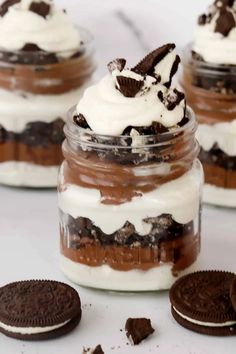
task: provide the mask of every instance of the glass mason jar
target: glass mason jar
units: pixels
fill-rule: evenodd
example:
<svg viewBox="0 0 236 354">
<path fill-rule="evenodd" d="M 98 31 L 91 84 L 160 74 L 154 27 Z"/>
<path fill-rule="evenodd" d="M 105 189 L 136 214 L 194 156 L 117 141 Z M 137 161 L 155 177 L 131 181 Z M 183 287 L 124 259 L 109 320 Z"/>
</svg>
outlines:
<svg viewBox="0 0 236 354">
<path fill-rule="evenodd" d="M 76 102 L 89 82 L 94 70 L 92 43 L 91 35 L 87 31 L 80 29 L 83 40 L 83 44 L 72 52 L 50 53 L 37 50 L 34 45 L 28 45 L 24 50 L 17 52 L 7 52 L 0 49 L 0 183 L 16 186 L 41 187 L 56 187 L 57 181 L 58 169 L 63 159 L 61 151 L 61 144 L 64 139 L 63 127 L 68 109 Z"/>
<path fill-rule="evenodd" d="M 189 104 L 195 112 L 199 121 L 197 136 L 201 148 L 199 157 L 203 165 L 205 176 L 205 184 L 203 196 L 204 201 L 212 204 L 230 207 L 236 207 L 236 66 L 224 65 L 217 65 L 204 62 L 192 55 L 191 46 L 189 46 L 185 49 L 183 64 L 183 75 L 181 80 L 181 84 L 186 93 L 187 99 Z"/>
<path fill-rule="evenodd" d="M 60 170 L 58 190 L 60 215 L 61 266 L 64 273 L 70 280 L 85 286 L 103 289 L 126 291 L 142 291 L 168 289 L 179 276 L 196 269 L 200 246 L 200 226 L 201 194 L 203 179 L 202 167 L 197 157 L 199 150 L 195 137 L 196 121 L 193 112 L 188 110 L 189 121 L 185 126 L 163 134 L 147 136 L 121 136 L 117 137 L 97 135 L 89 130 L 81 128 L 74 123 L 75 109 L 71 109 L 65 128 L 66 139 L 63 144 L 63 154 L 65 158 Z"/>
</svg>

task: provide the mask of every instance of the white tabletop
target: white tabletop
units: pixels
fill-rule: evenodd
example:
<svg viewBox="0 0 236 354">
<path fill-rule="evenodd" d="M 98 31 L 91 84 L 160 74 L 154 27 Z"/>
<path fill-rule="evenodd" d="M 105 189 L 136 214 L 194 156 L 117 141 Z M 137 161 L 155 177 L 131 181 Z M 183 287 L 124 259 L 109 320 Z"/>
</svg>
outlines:
<svg viewBox="0 0 236 354">
<path fill-rule="evenodd" d="M 0 354 L 80 354 L 83 347 L 94 347 L 100 343 L 106 354 L 118 353 L 123 354 L 129 353 L 192 354 L 235 354 L 235 338 L 218 338 L 199 335 L 188 331 L 176 324 L 171 315 L 167 292 L 140 294 L 118 294 L 89 290 L 74 285 L 80 294 L 83 307 L 83 316 L 80 326 L 70 334 L 59 339 L 45 342 L 22 342 L 0 335 Z M 105 64 L 117 56 L 126 56 L 134 65 L 146 52 L 167 41 L 174 41 L 182 48 L 192 37 L 196 14 L 203 10 L 210 1 L 206 0 L 191 1 L 183 0 L 164 2 L 160 0 L 98 0 L 58 0 L 58 2 L 70 9 L 75 19 L 93 32 L 96 38 L 95 45 L 97 49 L 98 76 L 105 72 Z M 0 187 L 0 286 L 10 282 L 25 279 L 47 278 L 67 282 L 59 270 L 59 239 L 56 192 L 15 189 Z M 235 252 L 236 246 L 236 224 L 235 211 L 207 207 L 203 211 L 203 223 L 201 265 L 201 269 L 222 269 L 236 272 Z M 137 347 L 130 346 L 123 330 L 127 317 L 150 317 L 156 330 L 154 335 Z"/>
<path fill-rule="evenodd" d="M 235 338 L 217 338 L 196 334 L 188 331 L 176 324 L 171 315 L 167 292 L 140 294 L 124 294 L 110 293 L 81 288 L 75 285 L 71 284 L 78 290 L 82 300 L 83 314 L 81 323 L 78 328 L 68 335 L 59 339 L 45 342 L 22 342 L 0 335 L 0 354 L 81 354 L 83 346 L 90 347 L 101 343 L 106 354 L 115 353 L 125 354 L 132 353 L 189 354 L 235 354 Z M 0 267 L 1 271 L 0 286 L 10 282 L 25 279 L 53 279 L 68 282 L 61 273 L 59 269 L 59 240 L 56 191 L 38 191 L 15 189 L 0 187 L 1 202 L 0 207 Z M 201 269 L 222 269 L 236 272 L 235 252 L 236 246 L 236 219 L 234 210 L 224 210 L 207 207 L 203 211 L 203 223 Z M 126 344 L 128 341 L 123 330 L 127 317 L 150 317 L 156 330 L 155 334 L 142 344 L 135 348 Z"/>
</svg>

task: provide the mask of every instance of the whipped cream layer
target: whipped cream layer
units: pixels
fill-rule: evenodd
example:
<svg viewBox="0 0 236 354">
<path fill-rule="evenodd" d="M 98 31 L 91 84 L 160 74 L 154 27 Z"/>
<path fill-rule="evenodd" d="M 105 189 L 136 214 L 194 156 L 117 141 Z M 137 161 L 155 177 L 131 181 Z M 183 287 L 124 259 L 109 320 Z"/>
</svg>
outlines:
<svg viewBox="0 0 236 354">
<path fill-rule="evenodd" d="M 223 1 L 218 0 L 214 5 L 210 6 L 207 14 L 202 15 L 199 19 L 199 23 L 196 29 L 194 39 L 193 50 L 202 57 L 204 61 L 215 64 L 221 64 L 236 65 L 236 1 L 232 7 L 223 5 Z"/>
<path fill-rule="evenodd" d="M 236 190 L 234 189 L 228 189 L 214 186 L 209 184 L 205 184 L 203 190 L 203 202 L 209 204 L 215 205 L 223 207 L 235 208 L 236 206 Z"/>
<path fill-rule="evenodd" d="M 37 188 L 49 188 L 56 187 L 57 185 L 58 170 L 59 170 L 58 166 L 49 166 L 47 167 L 38 165 L 31 163 L 11 161 L 5 162 L 0 163 L 0 183 L 8 185 L 17 187 L 18 186 Z"/>
<path fill-rule="evenodd" d="M 131 97 L 126 97 L 116 88 L 115 77 L 110 75 L 107 75 L 98 83 L 88 88 L 85 92 L 82 99 L 77 106 L 77 113 L 84 116 L 92 130 L 97 134 L 115 136 L 120 136 L 128 126 L 150 126 L 154 122 L 158 122 L 169 128 L 177 125 L 184 118 L 185 103 L 184 99 L 174 110 L 168 110 L 164 104 L 158 98 L 158 92 L 162 92 L 166 94 L 171 91 L 161 84 L 151 85 L 145 94 L 130 98 Z M 147 78 L 151 81 L 152 78 Z"/>
<path fill-rule="evenodd" d="M 16 133 L 21 133 L 25 128 L 28 123 L 39 121 L 49 123 L 53 122 L 55 119 L 60 118 L 66 120 L 66 114 L 68 109 L 75 103 L 79 96 L 81 97 L 84 89 L 77 89 L 64 94 L 54 95 L 36 95 L 4 90 L 0 90 L 0 125 L 7 130 Z"/>
<path fill-rule="evenodd" d="M 164 264 L 158 267 L 155 267 L 149 270 L 144 271 L 140 270 L 120 271 L 115 270 L 108 266 L 104 265 L 97 267 L 92 267 L 71 261 L 71 260 L 61 255 L 61 268 L 64 274 L 72 281 L 78 284 L 99 289 L 107 289 L 117 291 L 147 291 L 164 290 L 169 289 L 174 282 L 181 276 L 196 271 L 198 268 L 198 261 L 197 261 L 183 271 L 179 272 L 178 277 L 173 276 L 172 271 L 173 264 Z"/>
<path fill-rule="evenodd" d="M 0 17 L 0 48 L 10 51 L 15 51 L 20 50 L 28 43 L 32 43 L 36 45 L 41 49 L 48 52 L 60 53 L 64 56 L 70 56 L 79 49 L 81 41 L 79 32 L 75 25 L 73 25 L 67 13 L 60 9 L 57 9 L 53 2 L 49 0 L 44 0 L 44 2 L 50 5 L 50 11 L 46 18 L 34 12 L 29 10 L 29 8 L 33 0 L 21 0 L 21 2 L 9 7 L 8 10 L 4 16 Z M 39 0 L 33 1 L 40 3 Z"/>
<path fill-rule="evenodd" d="M 87 89 L 77 106 L 77 112 L 78 116 L 83 116 L 91 129 L 97 134 L 104 135 L 117 136 L 122 135 L 126 128 L 131 127 L 150 127 L 154 123 L 158 123 L 168 129 L 175 128 L 185 118 L 186 103 L 184 94 L 171 86 L 172 80 L 178 69 L 180 58 L 175 52 L 175 44 L 167 44 L 150 53 L 139 63 L 134 68 L 126 69 L 126 59 L 119 58 L 109 63 L 108 67 L 110 74 L 104 77 L 101 81 Z"/>
<path fill-rule="evenodd" d="M 191 170 L 179 178 L 164 184 L 152 192 L 146 193 L 142 196 L 133 198 L 131 202 L 124 203 L 120 205 L 106 205 L 101 203 L 101 196 L 99 190 L 93 189 L 89 189 L 70 184 L 65 184 L 65 190 L 59 192 L 59 207 L 65 214 L 69 214 L 74 218 L 83 217 L 91 219 L 104 233 L 111 234 L 121 228 L 128 221 L 133 224 L 140 235 L 146 235 L 150 230 L 150 226 L 143 222 L 144 218 L 156 217 L 165 214 L 170 214 L 177 223 L 184 224 L 198 219 L 201 190 L 201 183 L 203 176 L 202 168 L 200 162 L 196 160 Z M 63 165 L 60 174 L 59 180 L 63 180 Z"/>
<path fill-rule="evenodd" d="M 231 122 L 227 123 L 227 122 L 218 123 L 213 125 L 201 124 L 199 125 L 196 136 L 202 148 L 206 151 L 210 151 L 216 143 L 219 148 L 229 156 L 236 156 L 236 119 Z"/>
</svg>

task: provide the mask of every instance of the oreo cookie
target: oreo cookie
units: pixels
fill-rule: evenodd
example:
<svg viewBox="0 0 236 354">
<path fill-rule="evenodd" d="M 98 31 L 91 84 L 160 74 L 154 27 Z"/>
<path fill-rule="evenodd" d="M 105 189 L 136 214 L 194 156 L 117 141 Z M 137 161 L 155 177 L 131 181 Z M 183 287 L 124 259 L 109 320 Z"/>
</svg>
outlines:
<svg viewBox="0 0 236 354">
<path fill-rule="evenodd" d="M 235 278 L 231 285 L 230 293 L 230 297 L 232 305 L 235 311 L 236 311 L 236 275 Z"/>
<path fill-rule="evenodd" d="M 0 332 L 10 337 L 23 340 L 41 340 L 54 338 L 66 334 L 77 326 L 81 318 L 81 303 L 78 293 L 72 288 L 66 284 L 54 281 L 42 280 L 32 280 L 12 283 L 0 288 Z"/>
<path fill-rule="evenodd" d="M 188 329 L 203 334 L 222 336 L 236 335 L 236 312 L 235 312 L 230 299 L 230 289 L 235 278 L 233 273 L 218 271 L 202 271 L 187 275 L 179 279 L 172 287 L 170 291 L 170 300 L 172 307 L 172 315 L 179 324 Z"/>
</svg>

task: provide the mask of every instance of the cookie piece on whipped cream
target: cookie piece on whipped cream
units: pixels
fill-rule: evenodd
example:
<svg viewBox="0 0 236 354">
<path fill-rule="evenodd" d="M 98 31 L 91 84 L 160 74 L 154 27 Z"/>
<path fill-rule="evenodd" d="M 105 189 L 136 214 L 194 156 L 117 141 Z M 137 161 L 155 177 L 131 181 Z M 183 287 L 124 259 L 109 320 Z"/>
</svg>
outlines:
<svg viewBox="0 0 236 354">
<path fill-rule="evenodd" d="M 66 284 L 54 281 L 34 280 L 26 281 L 12 283 L 0 288 L 0 332 L 10 337 L 23 340 L 41 340 L 54 338 L 66 334 L 77 326 L 81 318 L 81 305 L 78 293 L 71 287 Z"/>
</svg>

